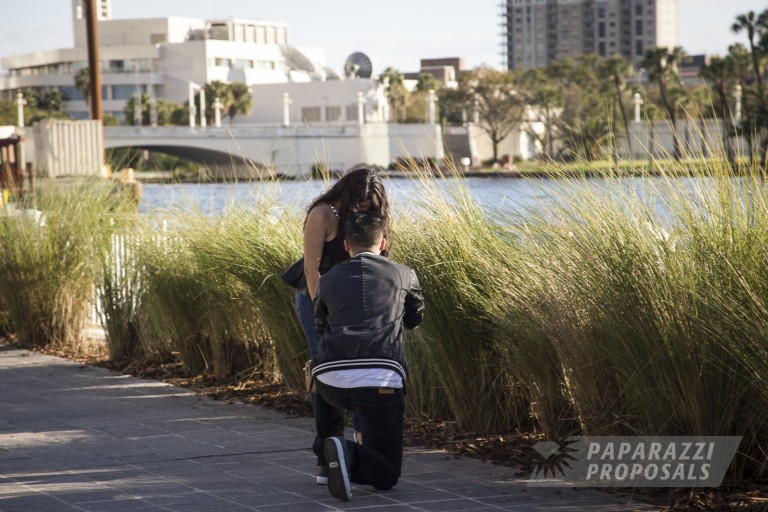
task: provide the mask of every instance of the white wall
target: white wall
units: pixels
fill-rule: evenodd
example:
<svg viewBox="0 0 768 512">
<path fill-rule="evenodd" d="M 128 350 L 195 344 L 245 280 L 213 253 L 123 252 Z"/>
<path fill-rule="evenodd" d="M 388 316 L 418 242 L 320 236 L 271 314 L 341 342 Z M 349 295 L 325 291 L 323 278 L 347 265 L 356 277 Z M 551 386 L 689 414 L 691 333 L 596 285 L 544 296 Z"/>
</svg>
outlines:
<svg viewBox="0 0 768 512">
<path fill-rule="evenodd" d="M 356 107 L 353 118 L 347 118 L 347 106 L 357 106 L 358 92 L 362 92 L 366 100 L 365 109 L 366 122 L 375 123 L 384 121 L 384 105 L 386 101 L 383 90 L 374 80 L 358 79 L 360 80 L 331 80 L 319 82 L 268 84 L 252 85 L 251 90 L 253 101 L 253 109 L 250 115 L 236 117 L 235 122 L 239 124 L 283 124 L 283 94 L 288 92 L 291 102 L 289 109 L 291 124 L 312 125 L 343 124 L 356 121 Z M 319 107 L 321 111 L 321 120 L 317 122 L 305 122 L 302 116 L 303 107 Z M 327 121 L 323 112 L 327 106 L 341 106 L 341 118 L 337 121 Z"/>
</svg>

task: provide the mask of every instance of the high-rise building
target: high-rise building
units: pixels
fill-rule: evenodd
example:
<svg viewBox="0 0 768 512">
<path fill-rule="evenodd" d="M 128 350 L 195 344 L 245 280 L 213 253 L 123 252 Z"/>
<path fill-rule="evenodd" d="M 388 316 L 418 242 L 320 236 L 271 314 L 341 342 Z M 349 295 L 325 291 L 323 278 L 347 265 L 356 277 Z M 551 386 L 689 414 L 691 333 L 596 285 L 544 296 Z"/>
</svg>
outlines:
<svg viewBox="0 0 768 512">
<path fill-rule="evenodd" d="M 638 67 L 647 49 L 653 47 L 660 46 L 672 48 L 679 43 L 679 0 L 503 0 L 502 7 L 503 48 L 502 52 L 508 69 L 524 70 L 547 65 L 554 61 L 587 53 L 595 53 L 606 57 L 616 54 L 621 55 Z"/>
</svg>

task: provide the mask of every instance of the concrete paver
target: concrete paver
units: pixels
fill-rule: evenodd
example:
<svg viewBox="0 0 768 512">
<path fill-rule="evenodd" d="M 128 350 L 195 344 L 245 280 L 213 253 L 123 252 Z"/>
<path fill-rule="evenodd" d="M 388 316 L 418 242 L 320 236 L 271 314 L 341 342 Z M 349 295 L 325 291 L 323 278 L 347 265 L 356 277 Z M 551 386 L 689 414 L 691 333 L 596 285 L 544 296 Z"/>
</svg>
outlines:
<svg viewBox="0 0 768 512">
<path fill-rule="evenodd" d="M 382 492 L 354 484 L 352 501 L 341 503 L 315 482 L 315 460 L 310 448 L 315 433 L 312 419 L 291 417 L 250 404 L 225 404 L 161 382 L 144 380 L 46 355 L 7 347 L 0 349 L 0 511 L 161 512 L 229 511 L 286 512 L 361 510 L 368 512 L 433 511 L 616 511 L 649 510 L 648 506 L 630 498 L 584 489 L 560 488 L 529 488 L 514 470 L 435 450 L 407 446 L 401 479 L 393 490 Z"/>
</svg>

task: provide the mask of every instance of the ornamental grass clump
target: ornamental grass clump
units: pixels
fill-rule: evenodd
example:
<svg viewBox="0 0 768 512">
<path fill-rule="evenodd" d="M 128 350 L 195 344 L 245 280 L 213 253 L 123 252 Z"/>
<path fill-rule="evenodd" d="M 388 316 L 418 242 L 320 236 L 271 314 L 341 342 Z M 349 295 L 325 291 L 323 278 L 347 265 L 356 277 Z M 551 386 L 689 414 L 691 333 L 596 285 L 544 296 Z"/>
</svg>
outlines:
<svg viewBox="0 0 768 512">
<path fill-rule="evenodd" d="M 498 342 L 498 320 L 505 306 L 500 299 L 506 286 L 509 268 L 514 267 L 512 243 L 498 224 L 490 220 L 461 186 L 445 191 L 438 189 L 433 180 L 423 177 L 419 181 L 421 201 L 409 213 L 396 220 L 394 258 L 415 268 L 425 293 L 426 304 L 424 324 L 415 332 L 409 365 L 423 369 L 414 374 L 409 385 L 419 390 L 425 411 L 438 411 L 441 404 L 447 404 L 446 415 L 456 420 L 460 428 L 482 432 L 505 431 L 528 426 L 525 398 L 519 391 L 514 373 L 508 372 Z M 435 393 L 432 387 L 440 387 L 441 394 Z"/>
<path fill-rule="evenodd" d="M 127 222 L 125 227 L 112 234 L 109 247 L 103 254 L 101 275 L 96 287 L 99 311 L 106 338 L 110 360 L 130 362 L 145 357 L 145 352 L 139 336 L 139 315 L 141 296 L 141 272 L 140 239 L 146 230 L 137 222 Z"/>
<path fill-rule="evenodd" d="M 296 315 L 294 303 L 294 290 L 281 280 L 282 273 L 302 255 L 302 234 L 301 217 L 265 199 L 254 208 L 247 211 L 230 211 L 220 221 L 217 235 L 210 237 L 205 247 L 199 247 L 210 265 L 216 265 L 216 271 L 240 282 L 254 307 L 254 316 L 267 334 L 279 378 L 292 389 L 301 390 L 304 386 L 303 366 L 309 358 L 307 342 Z"/>
<path fill-rule="evenodd" d="M 219 378 L 227 378 L 258 365 L 268 369 L 271 352 L 264 342 L 265 335 L 259 317 L 243 283 L 224 271 L 219 263 L 211 261 L 208 246 L 221 237 L 220 219 L 205 217 L 198 213 L 176 213 L 172 223 L 177 227 L 170 232 L 157 236 L 144 237 L 141 246 L 141 289 L 139 314 L 139 333 L 144 345 L 162 358 L 169 353 L 177 355 L 187 371 L 194 373 L 212 373 Z"/>
<path fill-rule="evenodd" d="M 736 177 L 713 166 L 706 174 L 686 178 L 661 176 L 629 181 L 612 179 L 571 184 L 566 195 L 555 201 L 550 214 L 531 221 L 528 257 L 540 267 L 537 297 L 529 296 L 533 316 L 545 334 L 540 344 L 551 347 L 549 357 L 524 359 L 535 411 L 550 433 L 567 432 L 574 417 L 583 435 L 741 435 L 745 438 L 731 474 L 736 479 L 765 473 L 766 426 L 768 422 L 766 394 L 765 303 L 768 298 L 765 269 L 768 228 L 765 185 L 757 175 Z M 561 410 L 541 407 L 546 398 L 535 393 L 543 388 L 561 392 L 556 401 L 570 406 Z M 553 366 L 562 374 L 561 382 L 552 384 Z"/>
<path fill-rule="evenodd" d="M 93 287 L 100 269 L 101 256 L 108 247 L 114 217 L 124 207 L 108 183 L 85 180 L 77 180 L 64 183 L 50 183 L 39 185 L 35 192 L 18 199 L 13 208 L 5 207 L 0 214 L 0 308 L 6 312 L 9 326 L 19 343 L 26 346 L 79 345 L 84 325 L 92 307 Z"/>
</svg>

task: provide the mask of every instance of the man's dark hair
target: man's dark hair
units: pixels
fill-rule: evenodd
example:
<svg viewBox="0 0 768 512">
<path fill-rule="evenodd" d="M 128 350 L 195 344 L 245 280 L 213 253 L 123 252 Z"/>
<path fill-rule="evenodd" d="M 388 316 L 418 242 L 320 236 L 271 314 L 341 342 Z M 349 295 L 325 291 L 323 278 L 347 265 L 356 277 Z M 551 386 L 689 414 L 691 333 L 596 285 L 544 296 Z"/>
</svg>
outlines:
<svg viewBox="0 0 768 512">
<path fill-rule="evenodd" d="M 384 235 L 385 231 L 386 221 L 382 216 L 377 213 L 369 211 L 352 213 L 348 218 L 345 225 L 345 234 L 350 246 L 359 248 L 370 247 L 376 244 Z"/>
</svg>

